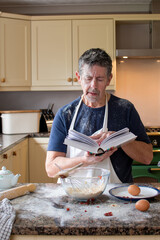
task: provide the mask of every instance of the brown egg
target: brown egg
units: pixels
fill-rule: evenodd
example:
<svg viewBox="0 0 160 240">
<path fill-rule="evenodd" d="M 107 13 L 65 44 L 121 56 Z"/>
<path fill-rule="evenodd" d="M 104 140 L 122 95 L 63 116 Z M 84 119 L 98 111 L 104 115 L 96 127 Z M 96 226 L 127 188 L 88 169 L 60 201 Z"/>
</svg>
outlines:
<svg viewBox="0 0 160 240">
<path fill-rule="evenodd" d="M 138 201 L 137 201 L 135 205 L 135 208 L 140 211 L 144 211 L 143 212 L 148 210 L 150 206 L 150 204 L 147 200 L 143 199 L 142 199 Z"/>
<path fill-rule="evenodd" d="M 135 196 L 139 195 L 140 191 L 141 191 L 139 187 L 138 186 L 133 184 L 134 185 L 131 185 L 128 187 L 128 191 L 131 195 Z"/>
</svg>

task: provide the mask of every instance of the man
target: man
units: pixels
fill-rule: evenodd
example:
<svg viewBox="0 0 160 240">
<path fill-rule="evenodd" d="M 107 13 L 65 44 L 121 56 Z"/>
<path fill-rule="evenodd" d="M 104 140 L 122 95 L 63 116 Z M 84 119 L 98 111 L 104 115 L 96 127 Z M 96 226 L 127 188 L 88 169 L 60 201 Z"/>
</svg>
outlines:
<svg viewBox="0 0 160 240">
<path fill-rule="evenodd" d="M 56 163 L 63 169 L 69 168 L 74 166 L 81 162 L 86 166 L 92 165 L 96 167 L 106 168 L 110 170 L 110 182 L 132 182 L 132 161 L 135 160 L 144 164 L 150 164 L 153 157 L 152 146 L 147 135 L 146 135 L 144 127 L 137 112 L 132 103 L 127 100 L 119 98 L 111 94 L 106 93 L 106 89 L 112 78 L 112 61 L 109 55 L 101 49 L 89 49 L 79 58 L 79 72 L 75 72 L 83 91 L 83 95 L 60 109 L 57 113 L 54 119 L 50 136 L 48 147 L 46 162 L 46 170 L 49 177 L 54 177 L 59 171 L 55 164 Z M 64 140 L 68 133 L 68 129 L 74 129 L 95 139 L 99 143 L 107 136 L 109 136 L 113 132 L 119 130 L 126 127 L 137 136 L 136 140 L 125 145 L 120 148 L 107 151 L 102 155 L 98 156 L 83 151 L 63 144 Z"/>
</svg>

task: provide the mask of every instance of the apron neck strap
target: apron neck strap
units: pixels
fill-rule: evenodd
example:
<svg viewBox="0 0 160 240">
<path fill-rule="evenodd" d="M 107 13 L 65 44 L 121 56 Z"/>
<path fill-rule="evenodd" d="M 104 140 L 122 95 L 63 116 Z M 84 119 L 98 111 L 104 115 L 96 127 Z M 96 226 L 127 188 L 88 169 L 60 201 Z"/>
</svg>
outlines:
<svg viewBox="0 0 160 240">
<path fill-rule="evenodd" d="M 107 94 L 106 96 L 106 104 L 104 117 L 103 126 L 103 131 L 108 131 L 107 124 L 108 126 L 108 105 Z M 80 107 L 83 99 L 83 95 L 82 95 L 80 100 L 76 108 L 72 121 L 70 126 L 70 130 L 74 128 L 75 121 Z"/>
<path fill-rule="evenodd" d="M 82 95 L 80 100 L 76 108 L 72 121 L 70 126 L 70 130 L 73 130 L 75 122 L 77 115 L 78 112 L 81 105 L 83 99 L 83 95 Z"/>
<path fill-rule="evenodd" d="M 103 125 L 103 130 L 104 132 L 108 131 L 108 106 L 107 93 L 106 96 L 106 102 L 105 111 Z"/>
</svg>

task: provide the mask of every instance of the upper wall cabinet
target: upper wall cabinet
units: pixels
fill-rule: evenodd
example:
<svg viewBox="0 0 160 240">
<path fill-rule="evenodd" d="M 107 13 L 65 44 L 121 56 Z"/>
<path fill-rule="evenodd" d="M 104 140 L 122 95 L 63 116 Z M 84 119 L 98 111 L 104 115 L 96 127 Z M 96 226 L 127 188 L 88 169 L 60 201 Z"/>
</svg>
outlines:
<svg viewBox="0 0 160 240">
<path fill-rule="evenodd" d="M 111 19 L 98 19 L 94 20 L 91 19 L 87 20 L 56 20 L 34 21 L 32 23 L 32 89 L 55 90 L 82 90 L 77 81 L 75 73 L 78 69 L 78 60 L 81 54 L 85 51 L 90 48 L 102 48 L 108 52 L 113 59 L 114 73 L 115 78 L 115 63 L 114 34 L 114 21 Z M 109 87 L 110 89 L 114 89 L 115 83 L 114 77 Z"/>
<path fill-rule="evenodd" d="M 78 60 L 81 55 L 88 49 L 93 48 L 101 48 L 105 50 L 111 57 L 113 61 L 113 78 L 111 82 L 109 87 L 106 89 L 115 89 L 115 49 L 114 42 L 115 44 L 114 37 L 114 23 L 113 19 L 97 19 L 93 20 L 73 20 L 72 27 L 73 25 L 73 81 L 75 77 L 75 73 L 78 69 Z"/>
<path fill-rule="evenodd" d="M 19 19 L 5 18 L 1 17 L 0 20 L 0 90 L 10 87 L 14 89 L 15 86 L 17 90 L 21 87 L 26 87 L 30 86 L 31 82 L 30 61 L 30 21 Z"/>
<path fill-rule="evenodd" d="M 151 14 L 147 16 L 140 15 L 134 17 L 134 15 L 125 19 L 120 19 L 116 21 L 116 47 L 117 49 L 116 53 L 117 57 L 122 58 L 123 56 L 127 56 L 130 58 L 160 58 L 160 15 L 153 15 Z"/>
<path fill-rule="evenodd" d="M 32 22 L 32 86 L 43 86 L 49 88 L 55 86 L 70 86 L 72 79 L 72 62 L 71 39 L 71 20 L 62 21 L 52 21 L 36 21 Z M 71 81 L 68 79 L 71 78 Z"/>
</svg>

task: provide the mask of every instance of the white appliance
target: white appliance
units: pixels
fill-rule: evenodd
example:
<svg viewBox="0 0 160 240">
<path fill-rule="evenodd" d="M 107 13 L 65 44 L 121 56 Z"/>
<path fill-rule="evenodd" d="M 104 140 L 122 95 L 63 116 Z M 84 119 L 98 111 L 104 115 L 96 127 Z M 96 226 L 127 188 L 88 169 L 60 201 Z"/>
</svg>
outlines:
<svg viewBox="0 0 160 240">
<path fill-rule="evenodd" d="M 2 125 L 2 133 L 5 134 L 14 134 L 31 133 L 35 133 L 39 132 L 40 116 L 41 111 L 39 110 L 18 110 L 14 111 L 1 111 Z"/>
</svg>

